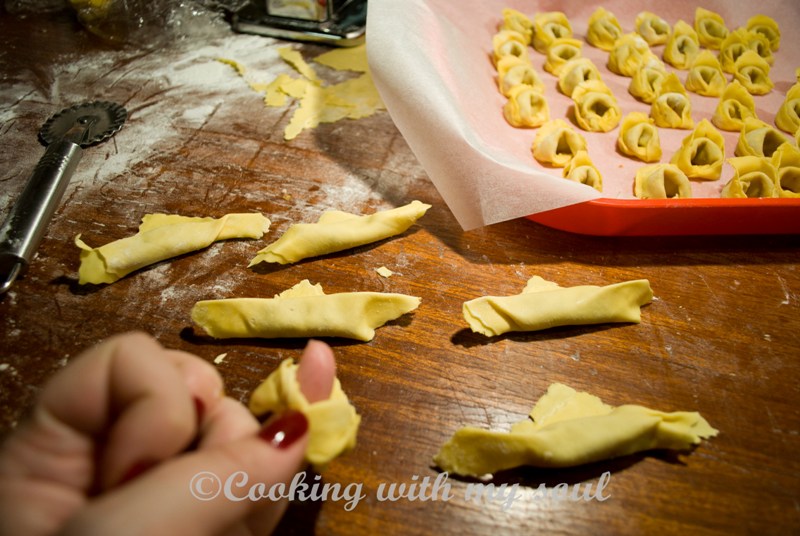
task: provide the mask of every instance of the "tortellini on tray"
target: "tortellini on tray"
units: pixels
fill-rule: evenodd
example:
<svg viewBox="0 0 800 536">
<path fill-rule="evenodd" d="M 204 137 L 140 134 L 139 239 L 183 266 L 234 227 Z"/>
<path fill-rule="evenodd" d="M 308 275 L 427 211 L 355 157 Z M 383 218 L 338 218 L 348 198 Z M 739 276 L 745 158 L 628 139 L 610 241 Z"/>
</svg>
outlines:
<svg viewBox="0 0 800 536">
<path fill-rule="evenodd" d="M 693 128 L 694 124 L 691 113 L 691 103 L 685 89 L 675 73 L 667 73 L 661 85 L 661 92 L 651 105 L 651 110 L 650 114 L 657 126 L 666 128 L 689 129 Z"/>
<path fill-rule="evenodd" d="M 573 59 L 581 57 L 582 53 L 582 41 L 572 38 L 560 38 L 553 41 L 546 53 L 546 61 L 544 65 L 544 70 L 556 76 L 560 74 L 561 70 L 566 63 Z"/>
<path fill-rule="evenodd" d="M 667 21 L 654 13 L 647 11 L 643 11 L 638 14 L 635 21 L 636 32 L 651 46 L 661 45 L 666 43 L 672 31 L 671 27 Z"/>
<path fill-rule="evenodd" d="M 553 41 L 560 38 L 569 38 L 573 37 L 573 33 L 571 25 L 567 17 L 563 12 L 554 11 L 552 12 L 538 12 L 534 15 L 533 22 L 533 34 L 532 43 L 535 50 L 541 53 L 546 53 Z"/>
<path fill-rule="evenodd" d="M 607 65 L 610 71 L 621 76 L 630 77 L 634 76 L 638 69 L 648 61 L 653 55 L 648 44 L 639 34 L 633 33 L 628 33 L 620 37 L 615 43 L 609 55 Z"/>
<path fill-rule="evenodd" d="M 700 51 L 700 46 L 697 34 L 693 28 L 684 21 L 679 20 L 674 26 L 671 34 L 665 45 L 663 53 L 663 60 L 667 63 L 678 69 L 684 70 L 688 69 L 695 57 Z"/>
<path fill-rule="evenodd" d="M 84 243 L 78 234 L 74 243 L 81 249 L 80 255 L 79 284 L 112 283 L 137 270 L 161 261 L 205 248 L 217 241 L 238 238 L 260 239 L 270 226 L 270 221 L 260 213 L 246 213 L 244 214 L 229 214 L 217 219 L 161 214 L 148 214 L 143 217 L 138 233 L 132 236 L 112 242 L 97 248 L 93 248 Z"/>
<path fill-rule="evenodd" d="M 502 11 L 502 21 L 499 30 L 509 30 L 514 31 L 522 35 L 526 45 L 530 45 L 533 33 L 533 24 L 529 17 L 517 10 L 510 8 L 504 8 Z"/>
<path fill-rule="evenodd" d="M 325 211 L 316 223 L 292 225 L 279 239 L 257 253 L 250 263 L 251 267 L 262 262 L 286 264 L 294 263 L 306 258 L 342 251 L 388 238 L 403 233 L 425 214 L 431 206 L 418 201 L 414 201 L 406 205 L 390 210 L 380 211 L 370 215 L 361 216 L 341 211 Z"/>
<path fill-rule="evenodd" d="M 587 81 L 594 80 L 602 81 L 601 75 L 596 65 L 588 58 L 582 57 L 571 60 L 562 66 L 559 76 L 558 85 L 560 91 L 567 96 L 571 97 L 574 90 L 579 84 Z"/>
<path fill-rule="evenodd" d="M 652 104 L 660 93 L 663 82 L 667 74 L 666 68 L 661 60 L 654 56 L 640 67 L 631 79 L 628 89 L 629 93 L 636 98 L 648 104 Z"/>
<path fill-rule="evenodd" d="M 770 66 L 774 61 L 769 41 L 764 35 L 746 30 L 745 28 L 739 28 L 729 33 L 729 34 L 722 43 L 719 54 L 719 61 L 724 72 L 732 74 L 736 72 L 735 61 L 743 54 L 748 51 L 754 51 Z"/>
<path fill-rule="evenodd" d="M 721 130 L 738 132 L 743 128 L 745 119 L 750 118 L 757 118 L 756 113 L 755 102 L 752 96 L 738 81 L 734 80 L 723 90 L 722 95 L 712 117 L 712 123 Z"/>
<path fill-rule="evenodd" d="M 312 285 L 308 280 L 304 280 L 273 298 L 237 298 L 201 301 L 196 303 L 191 312 L 191 319 L 210 336 L 216 338 L 246 338 L 339 337 L 368 341 L 375 337 L 375 329 L 416 309 L 420 303 L 420 298 L 402 294 L 371 292 L 353 292 L 325 294 L 320 284 Z"/>
<path fill-rule="evenodd" d="M 691 185 L 686 175 L 676 166 L 672 164 L 657 163 L 641 167 L 636 172 L 634 183 L 634 195 L 641 199 L 669 199 L 688 198 L 692 197 Z"/>
<path fill-rule="evenodd" d="M 587 151 L 580 149 L 563 169 L 563 177 L 569 180 L 590 186 L 602 192 L 602 176 L 600 172 L 593 163 L 590 158 Z"/>
<path fill-rule="evenodd" d="M 560 326 L 626 322 L 637 323 L 641 321 L 640 307 L 650 302 L 653 296 L 649 282 L 643 279 L 602 286 L 585 285 L 570 287 L 562 287 L 535 275 L 528 282 L 522 293 L 510 296 L 484 296 L 463 303 L 463 315 L 472 331 L 491 337 L 509 332 L 536 331 Z"/>
<path fill-rule="evenodd" d="M 496 65 L 503 57 L 512 56 L 525 60 L 529 60 L 528 45 L 524 35 L 518 32 L 511 30 L 501 30 L 493 36 L 492 42 L 493 48 L 493 59 Z"/>
<path fill-rule="evenodd" d="M 551 468 L 571 467 L 656 449 L 688 451 L 705 439 L 716 436 L 718 432 L 699 413 L 687 411 L 664 412 L 637 405 L 610 406 L 594 395 L 577 391 L 563 384 L 554 383 L 536 403 L 527 418 L 513 425 L 509 431 L 495 431 L 469 427 L 459 428 L 434 456 L 434 463 L 444 471 L 464 476 L 479 478 L 502 471 L 524 466 Z"/>
<path fill-rule="evenodd" d="M 772 51 L 776 51 L 779 50 L 781 34 L 779 26 L 775 20 L 768 16 L 759 14 L 752 17 L 748 20 L 745 26 L 746 30 L 764 36 L 769 43 Z"/>
<path fill-rule="evenodd" d="M 790 133 L 795 133 L 799 131 L 800 127 L 800 80 L 789 89 L 782 104 L 779 109 L 775 118 L 775 123 L 778 128 Z"/>
<path fill-rule="evenodd" d="M 658 162 L 661 158 L 662 152 L 658 130 L 653 121 L 648 115 L 642 112 L 631 112 L 623 118 L 617 141 L 617 148 L 622 154 L 636 158 L 644 162 Z"/>
<path fill-rule="evenodd" d="M 734 64 L 734 78 L 742 84 L 751 95 L 764 95 L 770 92 L 775 85 L 770 78 L 770 67 L 767 61 L 760 56 L 753 50 L 747 50 L 738 57 Z"/>
<path fill-rule="evenodd" d="M 703 50 L 695 58 L 690 67 L 686 80 L 685 86 L 687 90 L 703 96 L 707 96 L 720 97 L 727 86 L 727 80 L 719 62 L 716 56 L 708 50 Z"/>
<path fill-rule="evenodd" d="M 785 197 L 796 198 L 800 197 L 800 148 L 794 145 L 788 143 L 780 146 L 773 155 L 772 162 L 776 174 L 775 179 L 775 183 L 780 197 Z"/>
<path fill-rule="evenodd" d="M 735 150 L 735 156 L 752 156 L 771 157 L 776 150 L 783 144 L 790 143 L 790 140 L 774 127 L 760 120 L 753 118 L 746 118 L 739 136 Z"/>
<path fill-rule="evenodd" d="M 544 84 L 539 75 L 529 61 L 515 56 L 505 56 L 500 59 L 497 64 L 498 80 L 498 88 L 503 95 L 508 97 L 512 88 L 519 85 L 529 86 L 542 92 L 544 91 Z"/>
<path fill-rule="evenodd" d="M 721 191 L 721 198 L 770 198 L 778 196 L 778 191 L 775 185 L 776 181 L 776 171 L 770 159 L 757 156 L 743 156 L 731 158 L 728 161 L 734 170 L 734 175 Z"/>
<path fill-rule="evenodd" d="M 286 358 L 252 393 L 247 406 L 256 417 L 264 417 L 270 414 L 279 414 L 288 410 L 300 411 L 306 416 L 309 426 L 305 460 L 319 470 L 338 456 L 354 448 L 361 418 L 342 389 L 340 381 L 335 377 L 331 393 L 327 399 L 310 403 L 301 390 L 297 375 L 298 365 L 290 358 Z"/>
<path fill-rule="evenodd" d="M 574 105 L 575 120 L 578 126 L 584 130 L 592 132 L 608 132 L 617 126 L 621 118 L 621 111 L 617 101 L 611 90 L 601 81 L 592 80 L 580 83 L 571 94 Z"/>
<path fill-rule="evenodd" d="M 586 38 L 587 42 L 593 46 L 606 51 L 612 51 L 615 42 L 623 33 L 622 29 L 615 15 L 601 6 L 597 8 L 589 18 Z"/>
<path fill-rule="evenodd" d="M 709 49 L 719 50 L 723 41 L 727 36 L 729 32 L 724 20 L 719 14 L 697 6 L 695 13 L 694 28 L 697 34 L 700 45 Z"/>
<path fill-rule="evenodd" d="M 508 123 L 514 127 L 525 128 L 532 128 L 539 127 L 550 119 L 549 105 L 542 91 L 539 89 L 526 85 L 517 85 L 511 89 L 506 103 L 503 108 L 503 114 Z"/>
<path fill-rule="evenodd" d="M 565 167 L 569 162 L 579 151 L 587 149 L 586 142 L 582 135 L 577 132 L 565 121 L 561 119 L 553 119 L 541 126 L 537 132 L 532 147 L 532 153 L 535 159 L 541 163 L 555 167 Z"/>
<path fill-rule="evenodd" d="M 677 166 L 690 179 L 716 180 L 720 178 L 725 157 L 725 141 L 723 136 L 707 119 L 703 119 L 697 125 L 691 134 L 683 139 L 680 147 L 671 159 L 671 163 Z"/>
</svg>

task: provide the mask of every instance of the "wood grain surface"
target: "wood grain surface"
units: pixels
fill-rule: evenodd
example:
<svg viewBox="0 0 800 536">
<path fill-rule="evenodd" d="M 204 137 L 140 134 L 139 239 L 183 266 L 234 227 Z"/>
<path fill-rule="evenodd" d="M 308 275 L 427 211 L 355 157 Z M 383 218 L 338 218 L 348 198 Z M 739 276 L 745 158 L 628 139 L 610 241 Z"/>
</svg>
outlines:
<svg viewBox="0 0 800 536">
<path fill-rule="evenodd" d="M 226 352 L 218 367 L 230 395 L 245 402 L 253 388 L 286 357 L 298 357 L 306 340 L 211 340 L 193 329 L 188 312 L 199 299 L 252 296 L 270 297 L 306 278 L 332 292 L 364 290 L 407 293 L 423 298 L 419 310 L 380 329 L 368 344 L 334 339 L 340 382 L 363 418 L 356 449 L 334 461 L 322 474 L 324 483 L 361 484 L 365 498 L 350 512 L 343 501 L 293 502 L 278 534 L 486 534 L 496 530 L 551 534 L 786 534 L 800 528 L 800 277 L 799 237 L 594 238 L 561 233 L 523 219 L 463 233 L 387 114 L 323 125 L 286 143 L 281 136 L 292 108 L 268 108 L 231 70 L 219 87 L 175 87 L 175 80 L 147 70 L 159 65 L 180 67 L 185 53 L 214 43 L 211 39 L 191 39 L 151 52 L 113 48 L 86 33 L 68 13 L 45 16 L 0 16 L 0 209 L 6 214 L 42 150 L 35 132 L 52 113 L 83 100 L 115 100 L 131 111 L 129 122 L 115 138 L 88 150 L 30 270 L 0 302 L 0 429 L 7 434 L 23 419 L 43 383 L 85 348 L 114 333 L 139 329 L 153 334 L 163 345 L 192 352 L 210 361 Z M 379 485 L 437 478 L 431 458 L 458 426 L 504 429 L 524 417 L 553 381 L 596 394 L 612 405 L 637 403 L 661 410 L 697 410 L 721 433 L 689 453 L 648 453 L 569 470 L 520 469 L 497 476 L 496 483 L 520 484 L 521 496 L 506 510 L 500 501 L 466 501 L 467 481 L 450 476 L 451 500 L 378 500 Z M 649 278 L 657 299 L 643 309 L 642 324 L 569 327 L 489 338 L 470 332 L 460 313 L 462 302 L 485 294 L 517 294 L 533 274 L 566 286 Z M 143 270 L 105 287 L 77 285 L 78 250 L 71 241 L 79 233 L 93 246 L 133 234 L 142 215 L 151 211 L 207 216 L 260 210 L 274 222 L 264 241 L 232 240 Z M 294 222 L 312 222 L 329 207 L 366 214 L 416 199 L 434 206 L 418 224 L 394 239 L 293 265 L 246 268 L 250 257 Z M 573 501 L 532 497 L 539 484 L 596 485 L 607 471 L 606 501 Z M 382 265 L 396 273 L 385 279 L 374 271 Z M 265 50 L 287 44 L 264 38 Z M 319 53 L 322 48 L 304 44 L 303 53 Z"/>
</svg>

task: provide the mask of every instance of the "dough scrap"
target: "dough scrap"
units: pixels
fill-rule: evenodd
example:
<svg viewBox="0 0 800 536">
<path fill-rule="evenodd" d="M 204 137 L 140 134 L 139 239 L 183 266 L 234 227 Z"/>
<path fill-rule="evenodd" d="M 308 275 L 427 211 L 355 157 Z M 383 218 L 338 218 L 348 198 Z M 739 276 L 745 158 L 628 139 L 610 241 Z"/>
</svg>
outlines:
<svg viewBox="0 0 800 536">
<path fill-rule="evenodd" d="M 290 358 L 286 358 L 252 393 L 248 404 L 251 412 L 258 417 L 273 413 L 278 414 L 288 410 L 300 411 L 306 416 L 309 426 L 305 460 L 319 470 L 332 460 L 355 447 L 357 434 L 361 418 L 343 390 L 339 380 L 335 378 L 331 394 L 328 399 L 309 403 L 301 390 L 297 375 L 298 365 Z"/>
<path fill-rule="evenodd" d="M 375 329 L 384 324 L 418 308 L 421 298 L 400 294 L 372 292 L 356 292 L 325 294 L 320 284 L 313 285 L 306 279 L 272 298 L 238 298 L 200 301 L 195 304 L 191 312 L 191 319 L 210 336 L 216 338 L 251 338 L 340 337 L 369 341 L 375 337 Z"/>
<path fill-rule="evenodd" d="M 705 439 L 716 436 L 718 432 L 699 413 L 686 411 L 664 412 L 637 405 L 610 406 L 594 395 L 577 391 L 563 384 L 554 383 L 532 409 L 528 418 L 513 425 L 509 432 L 495 431 L 466 427 L 457 430 L 434 457 L 434 462 L 441 470 L 465 476 L 477 477 L 523 466 L 554 468 L 572 467 L 656 449 L 687 451 Z"/>
<path fill-rule="evenodd" d="M 388 238 L 404 232 L 427 212 L 430 206 L 419 201 L 414 201 L 407 205 L 365 216 L 361 216 L 341 211 L 326 211 L 315 224 L 294 224 L 276 241 L 261 250 L 250 262 L 249 267 L 265 262 L 285 264 L 294 263 L 306 258 L 342 251 Z"/>
<path fill-rule="evenodd" d="M 258 239 L 269 229 L 270 221 L 260 213 L 248 213 L 244 214 L 229 214 L 217 219 L 161 214 L 148 214 L 143 217 L 138 234 L 112 242 L 97 248 L 92 248 L 82 241 L 80 233 L 75 239 L 75 243 L 80 249 L 79 284 L 112 283 L 137 270 L 149 265 L 190 252 L 205 248 L 216 241 L 237 238 L 247 238 Z"/>
<path fill-rule="evenodd" d="M 521 294 L 509 296 L 485 296 L 465 302 L 462 307 L 463 315 L 473 332 L 480 333 L 490 337 L 513 331 L 534 331 L 568 325 L 583 325 L 613 322 L 628 322 L 639 323 L 641 319 L 640 307 L 652 300 L 653 295 L 648 281 L 643 279 L 603 286 L 586 285 L 563 288 L 538 276 L 533 276 Z"/>
</svg>

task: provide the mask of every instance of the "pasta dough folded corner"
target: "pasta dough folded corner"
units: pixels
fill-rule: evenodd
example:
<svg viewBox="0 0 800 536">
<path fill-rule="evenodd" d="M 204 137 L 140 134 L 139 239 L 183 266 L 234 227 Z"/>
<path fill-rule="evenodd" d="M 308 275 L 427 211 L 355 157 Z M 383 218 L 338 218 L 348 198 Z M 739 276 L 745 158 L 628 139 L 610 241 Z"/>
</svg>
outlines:
<svg viewBox="0 0 800 536">
<path fill-rule="evenodd" d="M 216 338 L 245 338 L 342 337 L 365 341 L 372 340 L 378 327 L 418 308 L 421 298 L 396 293 L 356 292 L 325 294 L 319 284 L 313 285 L 306 279 L 273 298 L 239 298 L 201 301 L 196 303 L 191 312 L 191 319 L 210 336 Z"/>
<path fill-rule="evenodd" d="M 563 288 L 538 276 L 533 276 L 521 294 L 508 296 L 487 296 L 474 299 L 464 303 L 462 308 L 463 316 L 473 331 L 490 337 L 513 331 L 533 331 L 568 325 L 582 325 L 615 322 L 628 322 L 639 323 L 641 319 L 640 307 L 652 300 L 653 294 L 648 280 L 641 279 L 604 286 L 587 285 Z"/>
</svg>

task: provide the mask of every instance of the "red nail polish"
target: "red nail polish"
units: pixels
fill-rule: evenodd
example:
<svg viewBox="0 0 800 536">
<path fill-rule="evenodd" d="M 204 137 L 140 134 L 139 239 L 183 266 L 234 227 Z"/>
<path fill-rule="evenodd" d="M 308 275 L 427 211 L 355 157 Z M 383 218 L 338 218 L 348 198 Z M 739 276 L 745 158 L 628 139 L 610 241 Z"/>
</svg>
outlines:
<svg viewBox="0 0 800 536">
<path fill-rule="evenodd" d="M 203 417 L 205 413 L 205 406 L 202 400 L 198 397 L 193 397 L 193 400 L 196 413 L 196 419 L 198 426 L 202 423 Z"/>
<path fill-rule="evenodd" d="M 298 411 L 289 410 L 269 420 L 262 428 L 258 435 L 262 439 L 266 441 L 276 448 L 281 449 L 286 449 L 299 439 L 304 436 L 308 429 L 308 422 L 304 414 Z"/>
<path fill-rule="evenodd" d="M 148 460 L 145 461 L 140 461 L 133 464 L 123 476 L 120 480 L 119 485 L 121 485 L 131 481 L 138 477 L 157 464 L 156 462 Z"/>
</svg>

